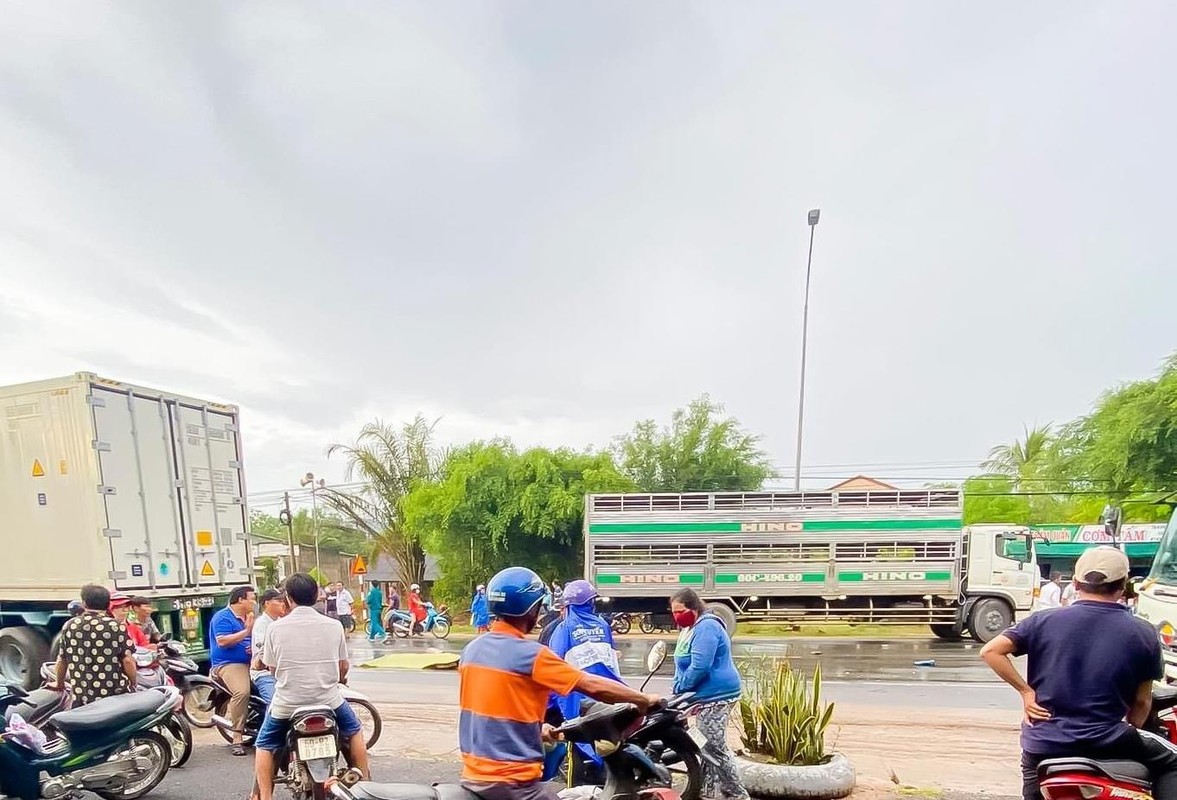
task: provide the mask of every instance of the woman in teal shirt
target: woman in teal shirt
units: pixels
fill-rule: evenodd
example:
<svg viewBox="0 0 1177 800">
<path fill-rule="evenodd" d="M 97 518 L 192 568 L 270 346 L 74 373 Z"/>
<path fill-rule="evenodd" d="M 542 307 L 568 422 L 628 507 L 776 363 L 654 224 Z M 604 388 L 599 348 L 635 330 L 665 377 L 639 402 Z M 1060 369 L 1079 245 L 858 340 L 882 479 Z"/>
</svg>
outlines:
<svg viewBox="0 0 1177 800">
<path fill-rule="evenodd" d="M 384 600 L 384 595 L 383 591 L 377 582 L 373 581 L 365 599 L 369 615 L 368 637 L 371 642 L 377 639 L 387 639 L 388 635 L 382 623 Z"/>
</svg>

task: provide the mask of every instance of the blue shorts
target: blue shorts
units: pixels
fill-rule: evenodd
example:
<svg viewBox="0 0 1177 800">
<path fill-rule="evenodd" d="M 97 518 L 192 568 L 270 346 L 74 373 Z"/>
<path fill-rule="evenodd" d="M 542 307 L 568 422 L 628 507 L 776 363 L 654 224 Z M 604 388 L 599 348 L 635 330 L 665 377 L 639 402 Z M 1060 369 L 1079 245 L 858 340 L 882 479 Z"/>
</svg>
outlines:
<svg viewBox="0 0 1177 800">
<path fill-rule="evenodd" d="M 279 719 L 272 716 L 268 710 L 255 740 L 255 749 L 276 752 L 284 747 L 291 720 L 287 719 Z M 362 732 L 362 725 L 355 713 L 348 704 L 345 702 L 334 710 L 338 732 L 343 740 L 349 739 L 356 734 Z"/>
</svg>

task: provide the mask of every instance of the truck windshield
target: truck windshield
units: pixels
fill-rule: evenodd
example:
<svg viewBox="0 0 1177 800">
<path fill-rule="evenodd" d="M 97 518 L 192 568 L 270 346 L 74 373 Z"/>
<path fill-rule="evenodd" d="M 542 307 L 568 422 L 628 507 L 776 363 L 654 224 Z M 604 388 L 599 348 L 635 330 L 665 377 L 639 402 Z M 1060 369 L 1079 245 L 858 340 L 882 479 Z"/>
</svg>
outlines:
<svg viewBox="0 0 1177 800">
<path fill-rule="evenodd" d="M 1173 584 L 1177 583 L 1177 512 L 1175 512 L 1170 519 L 1159 545 L 1149 578 L 1161 583 Z"/>
</svg>

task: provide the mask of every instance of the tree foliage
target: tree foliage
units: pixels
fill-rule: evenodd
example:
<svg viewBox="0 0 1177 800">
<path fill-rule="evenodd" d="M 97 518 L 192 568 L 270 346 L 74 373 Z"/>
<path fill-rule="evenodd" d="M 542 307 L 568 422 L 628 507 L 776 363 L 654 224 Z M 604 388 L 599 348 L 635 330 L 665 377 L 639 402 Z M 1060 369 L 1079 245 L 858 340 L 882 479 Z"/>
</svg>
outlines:
<svg viewBox="0 0 1177 800">
<path fill-rule="evenodd" d="M 369 543 L 368 555 L 385 555 L 392 559 L 408 582 L 422 582 L 424 575 L 424 555 L 419 538 L 404 525 L 403 502 L 416 485 L 437 480 L 446 453 L 436 445 L 433 434 L 435 424 L 418 415 L 413 421 L 398 428 L 378 420 L 364 425 L 353 444 L 337 444 L 328 449 L 328 457 L 341 456 L 347 461 L 347 481 L 359 481 L 363 487 L 352 492 L 329 488 L 317 490 L 318 497 L 343 520 L 342 524 L 366 537 Z"/>
<path fill-rule="evenodd" d="M 462 597 L 474 586 L 508 565 L 526 565 L 549 579 L 579 576 L 582 571 L 584 494 L 633 490 L 633 484 L 619 473 L 608 453 L 579 452 L 567 449 L 534 448 L 520 452 L 508 439 L 498 439 L 487 442 L 476 442 L 451 452 L 438 481 L 418 483 L 404 500 L 405 525 L 438 559 L 442 577 L 434 592 L 447 599 Z"/>
<path fill-rule="evenodd" d="M 1106 503 L 1122 503 L 1127 521 L 1146 522 L 1167 519 L 1169 507 L 1154 501 L 1177 499 L 1177 354 L 1169 358 L 1156 378 L 1133 382 L 1109 391 L 1101 397 L 1092 411 L 1053 432 L 1051 426 L 1024 430 L 1024 439 L 993 448 L 984 466 L 991 474 L 966 481 L 965 522 L 1095 522 Z"/>
<path fill-rule="evenodd" d="M 772 472 L 767 456 L 759 447 L 759 438 L 744 431 L 734 418 L 722 416 L 725 408 L 704 395 L 672 414 L 671 423 L 660 428 L 653 419 L 638 422 L 630 434 L 617 438 L 613 450 L 622 474 L 629 478 L 639 491 L 658 492 L 714 491 L 756 491 Z"/>
</svg>

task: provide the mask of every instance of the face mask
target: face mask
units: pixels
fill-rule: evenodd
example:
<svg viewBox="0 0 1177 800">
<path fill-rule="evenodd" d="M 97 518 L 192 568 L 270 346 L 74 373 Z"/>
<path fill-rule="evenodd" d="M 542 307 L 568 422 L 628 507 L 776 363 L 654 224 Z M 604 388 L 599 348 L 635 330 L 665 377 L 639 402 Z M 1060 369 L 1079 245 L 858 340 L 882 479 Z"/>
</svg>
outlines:
<svg viewBox="0 0 1177 800">
<path fill-rule="evenodd" d="M 673 618 L 676 624 L 680 628 L 690 628 L 697 620 L 697 613 L 693 610 L 687 609 L 673 614 Z"/>
</svg>

